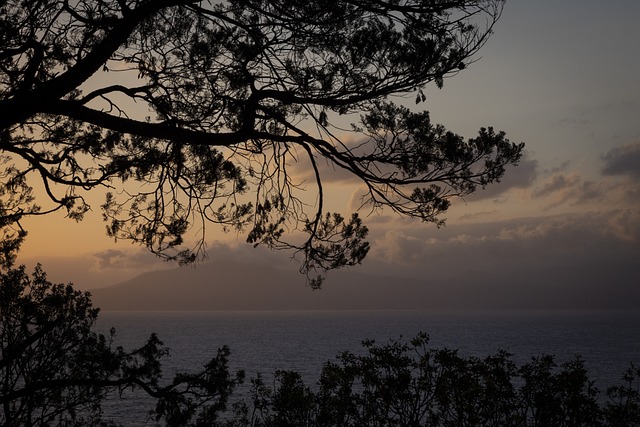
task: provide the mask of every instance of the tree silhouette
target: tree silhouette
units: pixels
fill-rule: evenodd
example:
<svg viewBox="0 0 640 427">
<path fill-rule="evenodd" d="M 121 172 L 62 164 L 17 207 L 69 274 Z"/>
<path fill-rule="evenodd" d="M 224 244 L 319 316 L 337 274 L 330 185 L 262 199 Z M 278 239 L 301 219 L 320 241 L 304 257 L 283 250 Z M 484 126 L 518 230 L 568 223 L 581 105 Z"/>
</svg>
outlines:
<svg viewBox="0 0 640 427">
<path fill-rule="evenodd" d="M 250 380 L 250 388 L 237 396 L 232 393 L 244 379 L 244 372 L 232 373 L 229 368 L 230 350 L 224 346 L 200 371 L 175 374 L 171 381 L 162 382 L 162 360 L 168 352 L 155 333 L 140 347 L 128 351 L 116 345 L 114 330 L 107 337 L 93 331 L 99 310 L 93 308 L 88 293 L 74 290 L 72 286 L 49 282 L 40 266 L 30 275 L 21 267 L 0 273 L 0 426 L 110 426 L 122 420 L 107 420 L 102 411 L 102 404 L 107 396 L 116 399 L 129 389 L 151 396 L 150 419 L 168 426 L 427 426 L 640 426 L 640 369 L 631 364 L 619 385 L 609 387 L 604 397 L 589 377 L 583 359 L 577 358 L 558 365 L 552 355 L 541 355 L 518 367 L 505 350 L 483 358 L 461 356 L 456 350 L 431 348 L 427 334 L 421 332 L 408 342 L 400 339 L 379 345 L 370 340 L 363 341 L 364 351 L 353 353 L 346 350 L 324 364 L 316 384 L 310 387 L 298 371 L 277 370 L 269 383 L 259 374 Z M 141 411 L 145 403 L 136 402 L 135 410 Z"/>
<path fill-rule="evenodd" d="M 212 223 L 246 232 L 248 243 L 291 249 L 302 254 L 301 269 L 318 286 L 325 270 L 359 263 L 368 252 L 367 229 L 357 214 L 347 216 L 326 211 L 325 184 L 333 169 L 344 171 L 367 188 L 361 204 L 372 209 L 385 208 L 403 215 L 441 224 L 452 197 L 467 195 L 501 178 L 507 165 L 518 162 L 524 145 L 510 143 L 502 132 L 483 127 L 476 138 L 466 139 L 430 122 L 429 115 L 389 101 L 394 95 L 425 101 L 424 87 L 430 82 L 442 88 L 444 79 L 467 67 L 487 40 L 502 10 L 503 0 L 321 0 L 243 0 L 217 1 L 174 0 L 30 1 L 7 0 L 0 7 L 0 146 L 4 166 L 1 187 L 0 222 L 4 235 L 2 253 L 9 259 L 24 237 L 21 219 L 61 209 L 78 221 L 90 209 L 84 191 L 100 187 L 108 191 L 102 209 L 110 237 L 137 241 L 161 256 L 189 263 L 203 254 L 206 225 Z M 184 244 L 189 229 L 199 233 L 194 245 Z M 36 185 L 45 196 L 36 198 L 31 188 Z"/>
<path fill-rule="evenodd" d="M 622 384 L 608 388 L 602 397 L 589 377 L 583 360 L 578 357 L 558 365 L 553 355 L 541 355 L 520 366 L 513 362 L 512 355 L 504 351 L 482 358 L 461 356 L 457 350 L 431 348 L 427 334 L 421 332 L 408 342 L 399 339 L 381 345 L 369 340 L 363 341 L 365 351 L 358 354 L 346 351 L 324 364 L 319 381 L 313 386 L 306 385 L 301 375 L 294 371 L 277 371 L 271 386 L 260 375 L 252 379 L 252 394 L 236 406 L 237 426 L 397 426 L 401 427 L 416 426 L 554 426 L 575 427 L 640 426 L 640 370 L 632 364 L 624 375 Z"/>
<path fill-rule="evenodd" d="M 38 266 L 30 277 L 22 267 L 0 273 L 0 426 L 78 426 L 103 425 L 101 405 L 106 396 L 121 394 L 128 390 L 140 390 L 155 399 L 157 403 L 151 414 L 156 420 L 163 419 L 168 426 L 182 426 L 192 419 L 216 420 L 218 413 L 225 410 L 227 401 L 233 389 L 243 378 L 242 371 L 234 375 L 228 369 L 229 348 L 223 347 L 198 373 L 178 373 L 169 384 L 161 385 L 162 367 L 161 360 L 168 352 L 154 333 L 145 344 L 134 350 L 126 351 L 114 343 L 115 330 L 108 337 L 93 331 L 99 310 L 92 307 L 89 293 L 74 290 L 71 285 L 55 284 L 48 281 L 42 269 Z"/>
</svg>

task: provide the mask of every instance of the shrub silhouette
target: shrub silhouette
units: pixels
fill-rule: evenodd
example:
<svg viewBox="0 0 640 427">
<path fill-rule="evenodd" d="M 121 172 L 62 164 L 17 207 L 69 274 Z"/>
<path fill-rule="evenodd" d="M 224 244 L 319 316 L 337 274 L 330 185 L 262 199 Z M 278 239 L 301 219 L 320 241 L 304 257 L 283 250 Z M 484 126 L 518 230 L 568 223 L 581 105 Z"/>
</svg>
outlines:
<svg viewBox="0 0 640 427">
<path fill-rule="evenodd" d="M 115 330 L 106 336 L 92 332 L 99 311 L 92 307 L 89 293 L 75 291 L 71 285 L 52 284 L 39 265 L 31 276 L 21 267 L 0 273 L 0 426 L 38 425 L 57 426 L 105 426 L 100 405 L 108 395 L 114 398 L 126 390 L 136 390 L 151 397 L 155 404 L 149 408 L 149 418 L 168 426 L 341 426 L 586 426 L 640 426 L 640 370 L 631 364 L 619 385 L 609 388 L 603 397 L 589 378 L 583 360 L 578 357 L 558 365 L 552 355 L 538 355 L 519 367 L 504 350 L 483 358 L 461 356 L 456 350 L 430 348 L 428 334 L 420 333 L 411 340 L 396 339 L 382 345 L 369 340 L 363 342 L 364 353 L 341 352 L 334 361 L 326 361 L 317 384 L 306 385 L 301 374 L 286 370 L 275 371 L 273 384 L 269 387 L 261 374 L 251 379 L 248 395 L 233 396 L 234 388 L 245 380 L 242 370 L 233 374 L 229 369 L 230 350 L 224 346 L 200 371 L 179 373 L 167 384 L 162 384 L 162 360 L 168 351 L 154 333 L 141 347 L 128 351 L 114 344 Z"/>
<path fill-rule="evenodd" d="M 227 365 L 229 350 L 225 346 L 197 374 L 178 373 L 169 384 L 161 385 L 162 367 L 161 360 L 168 352 L 155 333 L 141 346 L 129 351 L 115 345 L 115 329 L 107 337 L 92 331 L 99 311 L 92 306 L 89 293 L 74 290 L 71 285 L 55 284 L 48 281 L 42 268 L 38 265 L 30 277 L 23 266 L 0 273 L 0 426 L 103 426 L 101 404 L 107 396 L 117 396 L 128 390 L 138 390 L 156 399 L 157 405 L 151 409 L 150 417 L 174 426 L 185 425 L 192 419 L 215 420 L 217 414 L 225 410 L 227 400 L 236 384 L 242 380 L 242 372 L 232 376 Z"/>
<path fill-rule="evenodd" d="M 261 376 L 253 380 L 253 404 L 245 402 L 236 405 L 237 414 L 244 414 L 239 425 L 266 426 L 551 426 L 640 426 L 640 370 L 632 365 L 624 375 L 623 384 L 607 389 L 605 398 L 599 399 L 599 391 L 588 377 L 583 360 L 577 357 L 558 366 L 551 355 L 534 356 L 529 362 L 519 367 L 511 360 L 511 354 L 501 351 L 485 358 L 461 357 L 456 350 L 428 348 L 428 334 L 420 333 L 409 342 L 394 340 L 379 346 L 372 341 L 363 342 L 366 352 L 363 356 L 348 352 L 340 353 L 336 362 L 329 361 L 324 366 L 316 388 L 305 386 L 300 375 L 294 372 L 277 371 L 273 388 L 266 387 Z"/>
</svg>

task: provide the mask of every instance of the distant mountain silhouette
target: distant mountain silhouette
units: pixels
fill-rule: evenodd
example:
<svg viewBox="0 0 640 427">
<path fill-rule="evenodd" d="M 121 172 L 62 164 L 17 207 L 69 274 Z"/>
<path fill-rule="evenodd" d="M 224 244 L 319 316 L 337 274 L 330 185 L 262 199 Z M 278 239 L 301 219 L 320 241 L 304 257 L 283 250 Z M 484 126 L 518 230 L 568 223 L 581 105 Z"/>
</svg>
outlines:
<svg viewBox="0 0 640 427">
<path fill-rule="evenodd" d="M 222 262 L 210 262 L 196 266 L 149 272 L 113 286 L 92 290 L 94 305 L 105 310 L 279 310 L 326 309 L 416 309 L 463 308 L 637 308 L 640 303 L 620 298 L 629 292 L 617 292 L 615 283 L 602 292 L 602 287 L 587 283 L 575 283 L 558 274 L 550 274 L 549 279 L 555 276 L 557 280 L 539 280 L 540 274 L 521 272 L 517 275 L 506 272 L 499 276 L 485 271 L 459 273 L 459 277 L 443 282 L 437 282 L 427 278 L 423 280 L 367 275 L 354 270 L 331 273 L 322 289 L 315 291 L 305 285 L 304 277 L 296 271 L 283 270 L 266 264 L 243 263 L 226 259 Z"/>
<path fill-rule="evenodd" d="M 95 305 L 105 310 L 277 310 L 300 309 L 374 309 L 397 308 L 423 308 L 427 303 L 421 300 L 432 296 L 425 285 L 415 280 L 367 276 L 352 272 L 343 272 L 331 276 L 321 290 L 313 290 L 305 284 L 305 277 L 297 272 L 262 266 L 255 268 L 251 265 L 224 262 L 203 264 L 194 268 L 188 267 L 145 273 L 125 282 L 112 286 L 91 291 Z M 409 305 L 406 299 L 407 292 L 412 294 Z M 427 286 L 434 292 L 434 286 Z"/>
</svg>

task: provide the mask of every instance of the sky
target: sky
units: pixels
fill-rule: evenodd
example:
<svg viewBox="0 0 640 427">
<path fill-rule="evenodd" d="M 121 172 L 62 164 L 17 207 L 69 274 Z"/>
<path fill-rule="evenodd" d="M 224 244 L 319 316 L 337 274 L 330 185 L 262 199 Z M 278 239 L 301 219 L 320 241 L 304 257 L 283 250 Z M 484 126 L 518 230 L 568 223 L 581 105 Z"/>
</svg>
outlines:
<svg viewBox="0 0 640 427">
<path fill-rule="evenodd" d="M 543 282 L 551 289 L 570 286 L 575 292 L 588 291 L 595 301 L 615 291 L 619 300 L 640 300 L 640 94 L 640 28 L 637 24 L 640 6 L 637 0 L 594 1 L 590 0 L 510 0 L 492 36 L 474 64 L 445 82 L 444 89 L 428 88 L 426 101 L 417 107 L 429 110 L 432 120 L 465 137 L 473 137 L 481 127 L 491 126 L 506 133 L 511 142 L 526 142 L 526 154 L 518 167 L 508 170 L 503 182 L 464 200 L 457 200 L 446 215 L 447 225 L 441 228 L 392 216 L 364 213 L 373 247 L 363 265 L 353 270 L 368 274 L 408 277 L 441 283 L 467 282 L 481 289 L 499 281 L 523 288 L 539 286 Z M 33 219 L 26 224 L 29 234 L 18 261 L 30 265 L 40 261 L 53 281 L 74 282 L 81 289 L 103 287 L 129 279 L 145 271 L 174 268 L 128 242 L 113 242 L 105 234 L 98 209 L 80 224 L 55 216 Z M 289 253 L 272 254 L 252 249 L 233 234 L 209 236 L 209 257 L 214 260 L 217 253 L 234 253 L 248 264 L 262 258 L 287 265 Z M 335 178 L 327 189 L 333 204 L 347 214 L 355 207 L 360 189 L 356 182 Z"/>
</svg>

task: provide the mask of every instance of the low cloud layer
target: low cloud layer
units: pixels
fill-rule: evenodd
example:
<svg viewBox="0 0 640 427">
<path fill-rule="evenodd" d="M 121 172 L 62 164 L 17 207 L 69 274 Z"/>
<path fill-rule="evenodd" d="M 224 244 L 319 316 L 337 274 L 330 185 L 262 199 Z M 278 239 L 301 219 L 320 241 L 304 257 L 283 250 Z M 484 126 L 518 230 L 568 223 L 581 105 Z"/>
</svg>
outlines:
<svg viewBox="0 0 640 427">
<path fill-rule="evenodd" d="M 579 215 L 563 215 L 506 221 L 484 224 L 455 225 L 438 230 L 408 229 L 390 232 L 376 238 L 367 266 L 379 274 L 400 274 L 454 286 L 473 283 L 490 294 L 493 288 L 515 287 L 525 293 L 542 286 L 547 287 L 550 292 L 562 292 L 567 305 L 572 292 L 588 291 L 595 307 L 599 299 L 640 298 L 640 266 L 637 261 L 640 257 L 640 212 L 631 209 L 597 213 L 589 212 Z"/>
<path fill-rule="evenodd" d="M 162 262 L 157 257 L 145 249 L 140 248 L 136 250 L 109 249 L 92 254 L 95 259 L 94 269 L 101 272 L 107 272 L 114 269 L 123 270 L 135 270 L 157 266 Z"/>
<path fill-rule="evenodd" d="M 532 189 L 532 197 L 535 199 L 547 199 L 542 201 L 542 204 L 546 209 L 560 205 L 566 205 L 573 206 L 601 201 L 608 198 L 615 191 L 619 184 L 605 181 L 597 181 L 585 179 L 579 172 L 572 172 L 570 173 L 558 173 L 549 177 L 539 186 Z"/>
</svg>

